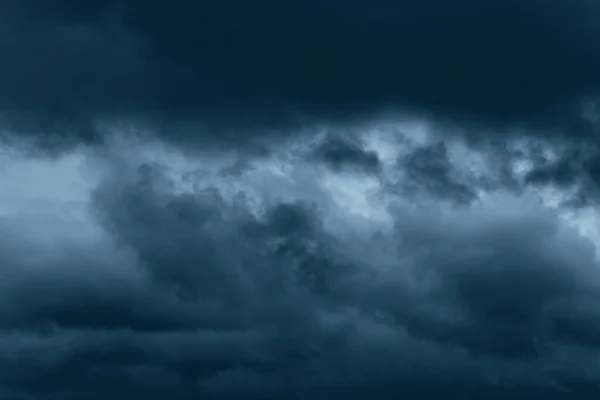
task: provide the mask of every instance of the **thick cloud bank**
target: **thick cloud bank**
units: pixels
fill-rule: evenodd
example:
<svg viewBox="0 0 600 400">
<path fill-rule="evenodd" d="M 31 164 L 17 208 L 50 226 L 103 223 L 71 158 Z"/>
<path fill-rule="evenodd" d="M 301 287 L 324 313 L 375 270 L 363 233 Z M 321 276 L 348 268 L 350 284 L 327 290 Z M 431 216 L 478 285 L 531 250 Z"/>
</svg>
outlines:
<svg viewBox="0 0 600 400">
<path fill-rule="evenodd" d="M 236 155 L 190 157 L 161 145 L 114 144 L 101 150 L 49 160 L 25 158 L 14 150 L 3 155 L 0 237 L 2 268 L 0 334 L 0 397 L 8 399 L 201 398 L 209 399 L 398 398 L 592 398 L 598 394 L 598 346 L 600 342 L 600 280 L 596 250 L 600 239 L 592 224 L 599 219 L 592 210 L 559 208 L 553 196 L 526 186 L 518 190 L 494 184 L 494 158 L 454 142 L 443 144 L 409 138 L 392 147 L 396 135 L 374 134 L 346 140 L 327 135 L 315 141 L 289 144 L 275 154 L 240 165 Z M 526 182 L 526 173 L 514 169 L 514 179 Z M 42 184 L 51 173 L 54 185 Z"/>
<path fill-rule="evenodd" d="M 241 128 L 297 125 L 305 120 L 355 119 L 391 106 L 415 111 L 446 121 L 455 119 L 472 124 L 497 127 L 527 126 L 587 132 L 590 124 L 583 115 L 600 92 L 600 29 L 597 24 L 600 8 L 595 0 L 490 0 L 441 0 L 275 1 L 271 0 L 202 2 L 145 0 L 98 1 L 48 0 L 4 0 L 0 6 L 3 62 L 0 68 L 0 109 L 6 126 L 25 132 L 39 132 L 90 141 L 98 140 L 94 124 L 103 119 L 151 120 L 180 128 L 193 125 L 182 137 L 198 135 L 197 123 Z"/>
</svg>

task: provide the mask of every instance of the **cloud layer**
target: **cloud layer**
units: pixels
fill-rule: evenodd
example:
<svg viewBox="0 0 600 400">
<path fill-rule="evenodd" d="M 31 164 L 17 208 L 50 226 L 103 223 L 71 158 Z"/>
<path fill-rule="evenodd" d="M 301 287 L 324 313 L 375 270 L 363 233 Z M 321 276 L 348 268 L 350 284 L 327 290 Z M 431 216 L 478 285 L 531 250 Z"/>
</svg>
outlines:
<svg viewBox="0 0 600 400">
<path fill-rule="evenodd" d="M 238 139 L 254 131 L 248 127 L 260 127 L 261 133 L 276 126 L 296 126 L 307 120 L 340 120 L 362 118 L 389 106 L 412 110 L 443 121 L 460 121 L 487 127 L 531 126 L 546 129 L 567 129 L 580 135 L 591 129 L 583 116 L 587 102 L 596 99 L 600 90 L 598 46 L 600 31 L 595 22 L 600 11 L 596 2 L 587 0 L 545 2 L 540 0 L 479 2 L 475 0 L 377 1 L 283 1 L 262 0 L 249 3 L 242 1 L 206 2 L 139 0 L 94 2 L 26 0 L 2 2 L 1 8 L 3 32 L 0 44 L 5 60 L 0 70 L 0 107 L 6 126 L 26 132 L 44 132 L 97 141 L 94 125 L 99 120 L 148 120 L 168 126 L 172 140 L 175 128 L 190 127 L 178 140 L 198 135 L 199 126 L 227 126 Z"/>
<path fill-rule="evenodd" d="M 586 232 L 573 216 L 551 206 L 545 194 L 527 188 L 517 191 L 470 185 L 476 174 L 489 174 L 492 159 L 454 142 L 442 145 L 408 138 L 404 143 L 380 153 L 386 134 L 356 137 L 354 146 L 379 160 L 377 171 L 332 167 L 327 158 L 315 163 L 315 149 L 331 149 L 331 136 L 278 149 L 277 155 L 255 160 L 235 174 L 225 173 L 237 157 L 191 157 L 163 145 L 117 146 L 51 161 L 27 159 L 14 152 L 6 156 L 2 184 L 19 190 L 2 196 L 5 207 L 0 222 L 0 256 L 3 260 L 0 377 L 3 398 L 75 399 L 135 396 L 222 399 L 358 398 L 440 398 L 470 396 L 541 398 L 589 398 L 597 393 L 600 291 L 596 253 L 598 237 Z M 31 183 L 50 171 L 63 188 L 60 192 L 36 184 L 21 186 L 24 170 Z M 440 165 L 473 193 L 468 199 L 447 188 L 449 178 Z M 478 173 L 462 152 L 485 161 Z M 336 142 L 353 164 L 362 157 Z M 418 161 L 424 152 L 434 152 L 429 166 Z"/>
</svg>

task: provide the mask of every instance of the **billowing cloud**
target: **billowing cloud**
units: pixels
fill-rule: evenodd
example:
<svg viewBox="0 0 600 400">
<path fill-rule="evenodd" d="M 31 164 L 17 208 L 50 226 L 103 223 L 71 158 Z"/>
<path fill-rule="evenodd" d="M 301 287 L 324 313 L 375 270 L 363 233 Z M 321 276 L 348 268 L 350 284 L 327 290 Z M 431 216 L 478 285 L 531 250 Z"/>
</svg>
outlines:
<svg viewBox="0 0 600 400">
<path fill-rule="evenodd" d="M 386 180 L 399 181 L 397 157 L 378 153 L 382 166 L 377 175 L 346 173 L 309 158 L 304 145 L 259 160 L 237 174 L 222 174 L 226 157 L 189 157 L 161 146 L 141 146 L 136 153 L 126 146 L 54 160 L 27 160 L 14 153 L 1 174 L 7 188 L 25 179 L 32 183 L 51 171 L 62 192 L 36 184 L 2 196 L 5 207 L 0 221 L 2 270 L 0 334 L 0 380 L 4 398 L 68 399 L 142 396 L 220 399 L 359 398 L 366 396 L 424 398 L 455 396 L 542 396 L 546 398 L 588 398 L 596 392 L 600 307 L 597 249 L 598 238 L 584 231 L 569 214 L 545 204 L 545 198 L 529 188 L 521 192 L 489 190 L 464 203 L 428 190 L 416 198 L 386 189 Z M 437 151 L 446 167 L 460 172 L 461 166 L 450 164 L 457 149 L 432 143 L 423 148 L 394 148 L 398 155 L 405 151 L 422 174 L 430 170 L 417 161 L 423 151 Z M 419 180 L 409 173 L 408 182 Z"/>
</svg>

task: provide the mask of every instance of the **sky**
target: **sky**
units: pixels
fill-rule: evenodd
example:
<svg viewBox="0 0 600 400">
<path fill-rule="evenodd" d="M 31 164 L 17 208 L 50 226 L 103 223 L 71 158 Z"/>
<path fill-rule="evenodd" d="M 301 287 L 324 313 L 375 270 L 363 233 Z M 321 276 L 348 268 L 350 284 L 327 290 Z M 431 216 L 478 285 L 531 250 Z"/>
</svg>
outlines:
<svg viewBox="0 0 600 400">
<path fill-rule="evenodd" d="M 169 0 L 0 0 L 0 400 L 204 399 L 208 400 L 385 399 L 597 399 L 600 393 L 600 27 L 599 0 L 305 0 L 207 1 Z"/>
</svg>

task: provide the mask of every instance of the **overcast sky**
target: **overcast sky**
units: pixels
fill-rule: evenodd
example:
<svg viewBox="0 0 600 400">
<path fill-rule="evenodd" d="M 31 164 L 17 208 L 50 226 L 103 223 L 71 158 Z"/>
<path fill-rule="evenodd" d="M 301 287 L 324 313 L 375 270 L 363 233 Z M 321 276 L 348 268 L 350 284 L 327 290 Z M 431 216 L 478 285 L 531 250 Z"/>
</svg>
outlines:
<svg viewBox="0 0 600 400">
<path fill-rule="evenodd" d="M 0 0 L 0 400 L 204 399 L 208 400 L 385 399 L 597 399 L 600 393 L 600 15 L 599 0 L 225 0 L 213 1 L 169 0 Z"/>
</svg>

